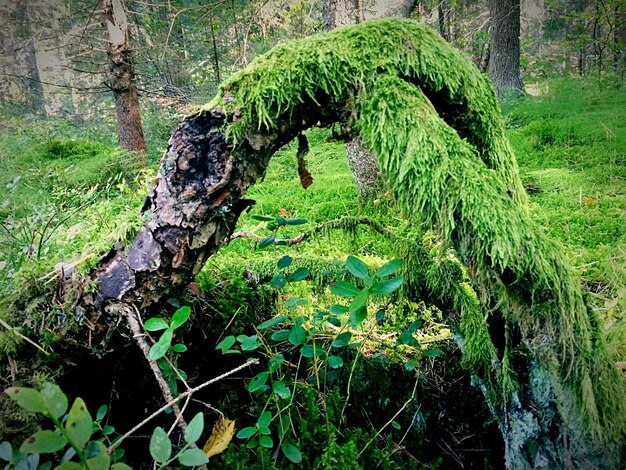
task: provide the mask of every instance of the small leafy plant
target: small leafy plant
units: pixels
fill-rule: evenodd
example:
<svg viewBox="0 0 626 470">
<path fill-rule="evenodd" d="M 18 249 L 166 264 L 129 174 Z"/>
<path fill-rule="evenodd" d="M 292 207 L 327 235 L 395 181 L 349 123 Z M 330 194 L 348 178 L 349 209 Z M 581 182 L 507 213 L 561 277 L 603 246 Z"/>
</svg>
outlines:
<svg viewBox="0 0 626 470">
<path fill-rule="evenodd" d="M 160 317 L 152 317 L 145 321 L 144 326 L 144 330 L 153 332 L 158 331 L 163 331 L 160 337 L 150 349 L 149 354 L 150 359 L 156 361 L 173 395 L 177 396 L 177 379 L 187 380 L 187 376 L 185 372 L 174 365 L 176 360 L 167 361 L 166 356 L 171 352 L 179 354 L 187 351 L 187 346 L 182 343 L 172 344 L 175 331 L 183 325 L 189 318 L 191 311 L 189 306 L 183 306 L 176 310 L 172 317 L 170 322 Z"/>
<path fill-rule="evenodd" d="M 112 460 L 117 460 L 123 453 L 122 449 L 110 456 L 103 441 L 115 430 L 109 426 L 102 426 L 101 422 L 107 411 L 106 407 L 100 407 L 94 422 L 82 398 L 76 398 L 68 412 L 69 403 L 67 397 L 57 385 L 46 381 L 39 390 L 23 387 L 10 387 L 4 391 L 25 410 L 41 414 L 52 421 L 54 429 L 37 431 L 23 442 L 19 449 L 13 449 L 9 442 L 0 443 L 0 458 L 10 463 L 4 468 L 49 470 L 53 465 L 53 460 L 40 464 L 40 454 L 55 454 L 65 450 L 55 469 L 63 470 L 86 469 L 101 469 L 122 470 L 131 469 L 128 465 L 120 462 L 112 463 Z M 99 430 L 104 436 L 99 439 L 92 438 Z"/>
<path fill-rule="evenodd" d="M 402 265 L 400 259 L 393 259 L 377 269 L 372 269 L 356 256 L 349 256 L 345 263 L 346 269 L 339 272 L 339 278 L 332 283 L 330 290 L 336 297 L 349 299 L 349 305 L 335 304 L 327 308 L 317 310 L 301 297 L 281 295 L 285 312 L 256 326 L 254 335 L 233 335 L 225 337 L 215 348 L 225 354 L 241 354 L 260 350 L 268 358 L 266 370 L 261 370 L 248 381 L 247 391 L 263 405 L 256 423 L 238 430 L 237 437 L 246 441 L 246 448 L 259 448 L 274 449 L 274 459 L 281 453 L 289 461 L 298 464 L 303 462 L 304 457 L 298 446 L 298 425 L 292 421 L 293 408 L 299 406 L 296 397 L 302 391 L 310 388 L 318 390 L 320 399 L 324 401 L 346 360 L 351 361 L 347 389 L 342 399 L 344 410 L 350 395 L 350 380 L 364 343 L 359 332 L 363 326 L 372 305 L 381 303 L 374 298 L 392 295 L 402 284 L 403 278 L 395 275 Z M 290 269 L 294 260 L 288 255 L 284 255 L 276 262 L 277 272 L 268 283 L 273 289 L 283 292 L 289 284 L 305 280 L 308 274 L 307 268 Z M 395 346 L 420 347 L 414 335 L 422 321 L 414 321 L 398 339 Z M 410 371 L 414 369 L 420 357 L 406 361 L 405 368 Z M 376 320 L 381 321 L 384 315 L 384 308 L 376 310 Z M 334 435 L 333 425 L 327 420 L 328 435 Z M 268 236 L 266 247 L 276 242 Z M 343 280 L 351 276 L 354 280 Z"/>
<path fill-rule="evenodd" d="M 155 428 L 151 437 L 149 450 L 152 457 L 158 465 L 158 469 L 170 468 L 169 465 L 176 461 L 183 466 L 191 467 L 206 464 L 209 460 L 204 451 L 196 447 L 192 447 L 198 441 L 204 429 L 204 415 L 200 411 L 189 423 L 184 434 L 185 445 L 173 455 L 172 443 L 169 437 L 163 428 L 159 427 Z"/>
</svg>

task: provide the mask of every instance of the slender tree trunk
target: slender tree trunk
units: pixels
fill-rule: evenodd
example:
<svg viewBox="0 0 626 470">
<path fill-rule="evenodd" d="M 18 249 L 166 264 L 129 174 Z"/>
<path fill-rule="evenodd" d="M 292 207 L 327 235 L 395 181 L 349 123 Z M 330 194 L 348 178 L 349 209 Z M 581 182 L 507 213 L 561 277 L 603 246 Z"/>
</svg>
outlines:
<svg viewBox="0 0 626 470">
<path fill-rule="evenodd" d="M 329 31 L 337 27 L 346 25 L 350 22 L 359 23 L 368 18 L 379 18 L 389 16 L 407 17 L 416 7 L 418 3 L 414 0 L 378 0 L 367 16 L 363 10 L 362 0 L 324 0 L 322 4 L 322 11 L 324 30 Z M 382 179 L 377 159 L 363 144 L 361 140 L 357 138 L 345 144 L 347 158 L 359 195 L 365 199 L 373 196 L 382 188 Z M 354 11 L 349 11 L 349 4 Z"/>
<path fill-rule="evenodd" d="M 135 81 L 135 69 L 129 41 L 128 21 L 123 0 L 102 0 L 103 11 L 101 20 L 108 37 L 107 53 L 109 58 L 109 85 L 114 95 L 120 148 L 131 155 L 132 166 L 143 168 L 146 164 L 146 147 L 140 110 L 138 92 Z"/>
<path fill-rule="evenodd" d="M 25 2 L 20 2 L 15 12 L 19 22 L 18 33 L 21 37 L 26 32 L 28 37 L 23 37 L 25 44 L 19 53 L 14 50 L 17 44 L 13 44 L 13 55 L 15 60 L 17 56 L 21 56 L 26 66 L 26 76 L 22 78 L 22 88 L 25 92 L 25 97 L 27 102 L 34 111 L 45 113 L 45 100 L 43 86 L 41 82 L 34 44 L 31 32 L 31 23 L 27 3 Z"/>
<path fill-rule="evenodd" d="M 491 32 L 489 71 L 489 77 L 493 83 L 500 99 L 512 96 L 518 96 L 525 93 L 520 71 L 520 0 L 491 0 L 490 7 L 492 21 Z"/>
<path fill-rule="evenodd" d="M 219 58 L 217 48 L 217 44 L 215 34 L 213 20 L 211 16 L 209 19 L 209 24 L 211 36 L 212 43 L 213 61 L 214 71 L 217 84 L 221 83 L 222 79 L 221 79 L 219 63 Z"/>
</svg>

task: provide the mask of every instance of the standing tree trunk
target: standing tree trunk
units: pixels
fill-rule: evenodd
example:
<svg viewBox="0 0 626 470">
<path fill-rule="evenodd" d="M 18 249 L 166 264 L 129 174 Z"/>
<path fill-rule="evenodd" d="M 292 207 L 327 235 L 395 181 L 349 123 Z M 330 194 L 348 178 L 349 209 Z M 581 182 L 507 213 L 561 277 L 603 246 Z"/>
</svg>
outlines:
<svg viewBox="0 0 626 470">
<path fill-rule="evenodd" d="M 368 16 L 364 14 L 360 0 L 324 0 L 322 4 L 322 11 L 324 31 L 330 31 L 338 27 L 353 23 L 359 23 L 368 18 L 379 18 L 390 16 L 408 17 L 416 6 L 416 0 L 387 0 L 375 2 Z M 360 138 L 356 137 L 345 145 L 347 158 L 359 195 L 363 199 L 375 196 L 382 187 L 382 178 L 377 159 L 370 150 L 365 147 Z"/>
<path fill-rule="evenodd" d="M 488 70 L 489 76 L 495 87 L 497 94 L 500 99 L 512 96 L 519 96 L 525 93 L 520 71 L 520 0 L 491 0 L 490 5 L 492 27 L 491 25 L 490 57 Z"/>
<path fill-rule="evenodd" d="M 101 20 L 108 37 L 107 53 L 109 58 L 109 85 L 114 94 L 118 131 L 119 143 L 122 150 L 130 153 L 129 166 L 140 168 L 146 166 L 146 147 L 139 104 L 139 96 L 135 81 L 135 70 L 129 40 L 129 34 L 128 23 L 123 0 L 102 0 L 103 11 Z"/>
</svg>

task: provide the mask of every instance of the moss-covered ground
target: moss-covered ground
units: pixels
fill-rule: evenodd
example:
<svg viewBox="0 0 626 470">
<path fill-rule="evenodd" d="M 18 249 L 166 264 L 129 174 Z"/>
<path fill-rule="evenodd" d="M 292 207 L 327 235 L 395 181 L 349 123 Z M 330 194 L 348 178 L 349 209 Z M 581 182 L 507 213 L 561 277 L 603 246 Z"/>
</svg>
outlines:
<svg viewBox="0 0 626 470">
<path fill-rule="evenodd" d="M 70 123 L 50 121 L 45 123 L 8 118 L 0 134 L 0 307 L 0 318 L 42 343 L 59 341 L 70 327 L 80 332 L 82 319 L 61 319 L 62 307 L 40 297 L 57 295 L 45 287 L 46 275 L 58 261 L 86 260 L 78 269 L 87 269 L 111 243 L 128 238 L 141 223 L 137 213 L 143 201 L 141 187 L 148 178 L 121 173 L 111 138 L 86 134 Z M 519 163 L 522 179 L 530 195 L 531 216 L 564 246 L 568 259 L 583 280 L 593 307 L 614 331 L 624 328 L 626 309 L 626 99 L 623 89 L 600 89 L 594 82 L 554 81 L 545 96 L 523 98 L 504 106 L 508 134 Z M 297 265 L 307 266 L 318 281 L 342 272 L 347 255 L 354 255 L 376 267 L 394 256 L 394 243 L 367 228 L 344 224 L 344 230 L 325 230 L 297 245 L 254 249 L 258 239 L 272 234 L 288 239 L 326 222 L 348 216 L 371 218 L 401 237 L 411 230 L 387 193 L 366 202 L 360 202 L 345 157 L 344 143 L 333 140 L 329 130 L 315 129 L 308 132 L 310 151 L 305 160 L 315 182 L 306 190 L 299 185 L 295 144 L 288 145 L 273 158 L 265 178 L 246 195 L 257 202 L 241 219 L 236 230 L 252 236 L 235 239 L 210 260 L 198 279 L 206 298 L 212 310 L 202 317 L 213 321 L 220 331 L 190 338 L 190 355 L 213 350 L 218 340 L 227 334 L 253 334 L 252 325 L 267 316 L 267 303 L 283 314 L 287 294 L 308 299 L 305 309 L 325 308 L 338 300 L 317 283 L 295 283 L 281 296 L 260 302 L 253 290 L 265 289 L 280 257 L 289 254 Z M 386 402 L 390 382 L 413 376 L 395 362 L 393 334 L 406 329 L 415 320 L 425 320 L 419 338 L 427 348 L 454 348 L 441 313 L 424 303 L 398 296 L 373 307 L 386 307 L 386 317 L 368 322 L 372 362 L 366 362 L 353 374 L 380 374 L 369 390 L 355 385 L 348 414 L 357 426 L 342 429 L 337 416 L 319 420 L 321 403 L 336 415 L 342 404 L 332 388 L 322 402 L 309 392 L 300 395 L 302 413 L 301 444 L 312 446 L 330 442 L 317 463 L 323 468 L 353 468 L 388 459 L 390 469 L 453 462 L 457 454 L 444 448 L 465 436 L 453 419 L 439 430 L 447 433 L 438 443 L 439 453 L 410 454 L 421 445 L 428 447 L 428 435 L 422 431 L 438 408 L 435 402 L 448 403 L 463 394 L 425 398 L 423 408 L 410 406 L 382 434 L 371 451 L 357 458 L 362 448 L 397 410 L 411 392 L 412 382 L 394 389 L 399 393 Z M 239 409 L 241 426 L 253 424 L 258 415 L 250 412 L 242 380 L 222 386 L 220 393 L 231 395 L 211 397 L 233 413 Z M 436 357 L 423 362 L 418 368 L 427 380 L 419 386 L 423 393 L 469 387 L 469 382 L 439 383 L 454 366 L 438 363 Z M 243 457 L 251 452 L 242 447 L 216 459 L 225 468 L 270 468 L 270 452 L 259 452 L 259 457 Z M 5 330 L 0 333 L 0 359 L 31 357 L 27 344 Z M 305 225 L 278 227 L 254 216 L 305 218 Z M 147 119 L 155 148 L 163 149 L 168 129 Z M 408 427 L 413 428 L 411 452 L 397 445 Z M 409 348 L 400 349 L 398 361 L 412 358 Z M 212 364 L 202 364 L 197 370 L 211 373 Z M 380 357 L 391 358 L 391 362 L 375 366 Z M 12 431 L 0 426 L 0 439 Z M 26 379 L 31 372 L 21 369 L 19 378 Z M 312 459 L 317 449 L 302 449 Z M 331 439 L 328 429 L 341 430 Z M 621 360 L 626 360 L 626 346 L 622 346 Z M 235 364 L 230 356 L 223 366 Z M 223 318 L 216 319 L 215 307 Z M 147 169 L 148 177 L 157 169 Z"/>
</svg>

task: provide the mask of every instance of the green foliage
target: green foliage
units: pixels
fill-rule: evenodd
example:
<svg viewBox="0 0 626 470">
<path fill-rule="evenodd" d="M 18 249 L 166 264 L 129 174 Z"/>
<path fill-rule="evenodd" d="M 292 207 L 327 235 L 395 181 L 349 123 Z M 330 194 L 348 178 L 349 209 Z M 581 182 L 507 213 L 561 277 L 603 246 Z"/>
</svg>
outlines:
<svg viewBox="0 0 626 470">
<path fill-rule="evenodd" d="M 21 407 L 28 411 L 40 414 L 54 423 L 54 430 L 39 430 L 26 439 L 19 448 L 14 450 L 9 442 L 0 442 L 0 459 L 8 462 L 6 468 L 51 469 L 54 459 L 39 465 L 40 454 L 55 454 L 66 449 L 58 468 L 77 469 L 96 468 L 101 469 L 122 470 L 131 469 L 126 465 L 116 461 L 125 453 L 120 449 L 109 455 L 104 440 L 110 445 L 109 437 L 114 430 L 111 426 L 102 427 L 101 423 L 106 415 L 107 409 L 105 405 L 98 409 L 95 420 L 93 420 L 82 398 L 76 398 L 68 412 L 68 399 L 58 386 L 49 382 L 44 382 L 40 390 L 23 387 L 10 387 L 4 392 Z M 103 434 L 100 438 L 93 438 L 96 432 Z"/>
<path fill-rule="evenodd" d="M 471 265 L 484 304 L 497 303 L 507 323 L 519 328 L 528 345 L 536 338 L 548 334 L 548 354 L 555 360 L 542 362 L 564 385 L 555 391 L 564 401 L 575 400 L 590 434 L 619 442 L 626 433 L 626 405 L 619 398 L 624 388 L 608 354 L 596 318 L 587 310 L 577 281 L 557 244 L 548 239 L 528 214 L 527 200 L 494 94 L 488 81 L 474 68 L 470 61 L 425 27 L 411 21 L 381 20 L 324 34 L 276 48 L 222 84 L 219 94 L 206 108 L 219 107 L 238 116 L 226 131 L 237 146 L 251 133 L 274 133 L 298 111 L 298 107 L 319 103 L 320 96 L 328 96 L 349 107 L 358 118 L 354 125 L 365 144 L 375 153 L 403 211 L 434 231 L 445 246 L 455 246 L 464 265 Z M 362 299 L 356 296 L 351 306 L 354 324 L 360 320 Z M 529 350 L 532 355 L 544 355 L 546 346 Z M 508 370 L 495 380 L 510 384 Z M 455 116 L 452 126 L 438 113 Z M 483 325 L 476 331 L 481 339 L 487 339 Z M 483 323 L 467 320 L 467 326 Z M 536 306 L 533 299 L 542 299 Z"/>
<path fill-rule="evenodd" d="M 204 452 L 201 449 L 189 447 L 197 442 L 204 430 L 204 417 L 203 413 L 198 413 L 189 423 L 186 431 L 184 435 L 184 445 L 172 456 L 172 443 L 166 432 L 160 427 L 156 427 L 151 436 L 149 449 L 151 456 L 158 465 L 157 469 L 171 468 L 171 464 L 176 461 L 181 465 L 185 467 L 192 467 L 206 464 L 209 460 Z"/>
</svg>

